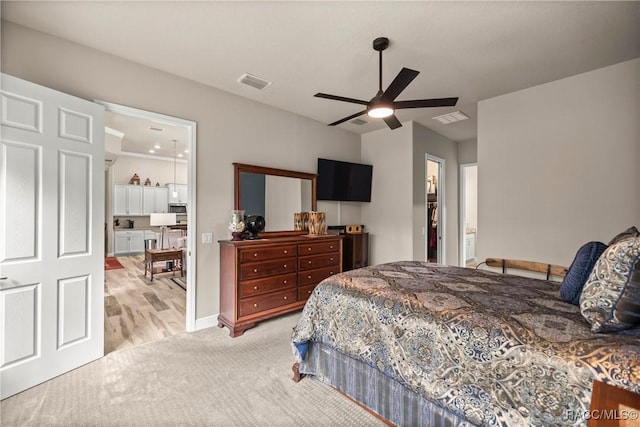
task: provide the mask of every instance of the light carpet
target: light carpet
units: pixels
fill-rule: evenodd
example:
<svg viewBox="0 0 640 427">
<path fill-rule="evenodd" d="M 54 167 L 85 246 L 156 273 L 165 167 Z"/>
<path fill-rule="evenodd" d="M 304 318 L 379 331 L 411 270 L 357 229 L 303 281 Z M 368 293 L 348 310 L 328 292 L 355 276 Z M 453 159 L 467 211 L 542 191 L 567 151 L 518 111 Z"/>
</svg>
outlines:
<svg viewBox="0 0 640 427">
<path fill-rule="evenodd" d="M 290 343 L 291 332 L 301 313 L 296 313 L 260 323 L 237 338 L 229 338 L 228 330 L 215 327 L 113 352 L 98 360 L 0 402 L 0 426 L 29 426 L 374 426 L 383 425 L 380 421 L 327 385 L 311 378 L 304 378 L 299 384 L 292 381 L 291 367 L 293 359 Z"/>
</svg>

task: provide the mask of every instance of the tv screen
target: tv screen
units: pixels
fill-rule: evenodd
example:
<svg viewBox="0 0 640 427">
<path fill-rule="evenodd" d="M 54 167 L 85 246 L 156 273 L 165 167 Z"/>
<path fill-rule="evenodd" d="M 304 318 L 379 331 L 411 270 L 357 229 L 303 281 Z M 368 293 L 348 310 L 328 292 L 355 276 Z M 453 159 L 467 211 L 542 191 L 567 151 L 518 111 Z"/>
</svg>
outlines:
<svg viewBox="0 0 640 427">
<path fill-rule="evenodd" d="M 372 165 L 347 162 L 318 158 L 317 196 L 318 200 L 348 201 L 371 202 Z"/>
</svg>

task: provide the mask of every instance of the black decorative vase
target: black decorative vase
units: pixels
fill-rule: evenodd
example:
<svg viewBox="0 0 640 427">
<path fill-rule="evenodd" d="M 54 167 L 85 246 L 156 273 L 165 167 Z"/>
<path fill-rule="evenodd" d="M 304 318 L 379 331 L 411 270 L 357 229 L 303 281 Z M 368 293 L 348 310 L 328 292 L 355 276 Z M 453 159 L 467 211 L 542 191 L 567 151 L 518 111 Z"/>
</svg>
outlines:
<svg viewBox="0 0 640 427">
<path fill-rule="evenodd" d="M 263 216 L 257 215 L 250 215 L 245 218 L 245 224 L 246 228 L 245 231 L 249 234 L 246 240 L 251 240 L 260 239 L 258 233 L 264 230 L 265 226 L 265 220 Z"/>
</svg>

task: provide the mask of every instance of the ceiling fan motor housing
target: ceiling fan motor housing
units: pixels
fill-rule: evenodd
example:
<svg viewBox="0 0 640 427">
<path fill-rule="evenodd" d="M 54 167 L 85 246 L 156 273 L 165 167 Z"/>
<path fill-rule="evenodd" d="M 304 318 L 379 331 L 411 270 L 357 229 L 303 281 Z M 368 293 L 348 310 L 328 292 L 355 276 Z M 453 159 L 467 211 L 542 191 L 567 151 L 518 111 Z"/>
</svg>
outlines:
<svg viewBox="0 0 640 427">
<path fill-rule="evenodd" d="M 373 42 L 373 49 L 377 51 L 382 51 L 386 49 L 389 45 L 389 39 L 385 37 L 378 37 L 380 38 L 376 38 Z"/>
</svg>

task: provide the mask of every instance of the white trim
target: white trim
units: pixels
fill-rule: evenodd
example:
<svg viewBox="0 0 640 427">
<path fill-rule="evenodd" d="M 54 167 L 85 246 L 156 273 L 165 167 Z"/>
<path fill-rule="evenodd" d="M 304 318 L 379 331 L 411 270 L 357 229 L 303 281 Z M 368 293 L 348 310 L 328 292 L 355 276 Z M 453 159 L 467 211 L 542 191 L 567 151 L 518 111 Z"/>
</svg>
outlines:
<svg viewBox="0 0 640 427">
<path fill-rule="evenodd" d="M 157 155 L 140 153 L 125 151 L 121 151 L 117 154 L 120 155 L 130 157 L 136 157 L 150 159 L 158 161 L 164 161 L 173 163 L 175 158 L 171 157 L 159 156 Z M 187 160 L 183 159 L 176 159 L 175 161 L 178 163 L 188 163 L 188 158 Z"/>
<path fill-rule="evenodd" d="M 215 326 L 219 325 L 218 324 L 218 314 L 213 315 L 202 318 L 196 319 L 195 330 L 199 330 Z"/>
<path fill-rule="evenodd" d="M 197 144 L 196 133 L 196 122 L 166 115 L 99 100 L 93 102 L 104 106 L 106 110 L 120 114 L 151 120 L 158 123 L 165 123 L 173 125 L 180 125 L 186 127 L 189 156 L 187 160 L 188 168 L 188 193 L 187 232 L 187 269 L 186 310 L 186 331 L 190 332 L 196 330 L 196 252 L 196 189 L 196 148 Z"/>
<path fill-rule="evenodd" d="M 446 264 L 446 196 L 446 180 L 445 159 L 426 153 L 425 153 L 424 174 L 426 183 L 428 161 L 430 160 L 439 164 L 438 171 L 438 189 L 437 198 L 438 220 L 438 239 L 437 262 L 441 264 Z M 425 190 L 425 229 L 429 232 L 427 228 L 428 221 L 427 214 L 428 198 Z M 428 259 L 428 235 L 425 238 L 425 258 Z"/>
</svg>

